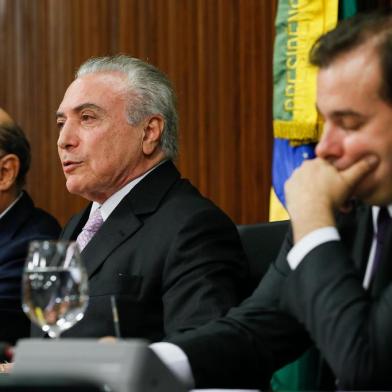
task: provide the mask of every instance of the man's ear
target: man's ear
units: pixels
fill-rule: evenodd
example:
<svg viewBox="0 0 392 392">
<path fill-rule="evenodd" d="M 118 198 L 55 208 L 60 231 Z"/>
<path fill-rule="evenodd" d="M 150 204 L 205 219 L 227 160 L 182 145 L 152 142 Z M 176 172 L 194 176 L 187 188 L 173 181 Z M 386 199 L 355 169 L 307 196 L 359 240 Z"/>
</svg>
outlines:
<svg viewBox="0 0 392 392">
<path fill-rule="evenodd" d="M 164 121 L 163 117 L 158 115 L 154 115 L 148 119 L 148 121 L 144 128 L 143 145 L 143 153 L 148 156 L 153 154 L 159 146 L 164 126 Z"/>
<path fill-rule="evenodd" d="M 13 187 L 16 181 L 19 172 L 20 166 L 20 162 L 18 157 L 14 154 L 8 154 L 0 159 L 0 191 L 6 191 Z"/>
</svg>

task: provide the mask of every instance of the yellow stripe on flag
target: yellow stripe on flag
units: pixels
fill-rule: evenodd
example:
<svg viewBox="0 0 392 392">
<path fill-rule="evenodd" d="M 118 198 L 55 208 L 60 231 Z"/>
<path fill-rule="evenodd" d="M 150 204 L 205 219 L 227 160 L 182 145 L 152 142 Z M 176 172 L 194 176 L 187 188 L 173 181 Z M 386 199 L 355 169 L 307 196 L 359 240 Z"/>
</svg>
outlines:
<svg viewBox="0 0 392 392">
<path fill-rule="evenodd" d="M 292 105 L 287 105 L 286 109 L 292 111 L 292 121 L 274 120 L 274 137 L 293 140 L 295 145 L 300 141 L 306 142 L 317 141 L 321 132 L 320 121 L 315 107 L 316 97 L 316 86 L 317 68 L 309 64 L 308 58 L 310 50 L 317 38 L 336 25 L 338 8 L 338 0 L 311 1 L 307 0 L 288 1 L 289 8 L 288 12 L 287 27 L 286 68 L 286 87 L 285 92 L 286 96 L 291 96 Z M 290 77 L 295 72 L 295 78 Z"/>
<path fill-rule="evenodd" d="M 273 222 L 274 221 L 280 221 L 289 219 L 288 213 L 287 212 L 282 204 L 279 200 L 274 191 L 272 187 L 270 193 L 270 206 L 269 217 L 269 221 Z"/>
</svg>

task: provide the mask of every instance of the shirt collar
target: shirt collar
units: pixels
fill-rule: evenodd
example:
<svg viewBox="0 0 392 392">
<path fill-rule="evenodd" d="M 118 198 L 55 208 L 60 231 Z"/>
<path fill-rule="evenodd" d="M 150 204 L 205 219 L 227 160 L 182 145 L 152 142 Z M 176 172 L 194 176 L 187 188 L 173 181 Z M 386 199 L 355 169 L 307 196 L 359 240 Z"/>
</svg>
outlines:
<svg viewBox="0 0 392 392">
<path fill-rule="evenodd" d="M 126 195 L 145 177 L 163 163 L 167 160 L 163 160 L 155 166 L 130 182 L 123 187 L 107 199 L 102 205 L 96 202 L 93 202 L 90 212 L 90 216 L 98 207 L 100 210 L 103 221 L 105 221 Z"/>
<path fill-rule="evenodd" d="M 19 200 L 22 196 L 22 192 L 23 193 L 22 191 L 15 200 L 0 214 L 0 219 L 4 217 L 8 211 L 10 211 L 12 208 Z"/>
<path fill-rule="evenodd" d="M 380 207 L 378 206 L 372 206 L 372 215 L 373 227 L 375 233 L 376 231 L 377 225 L 377 221 L 379 210 L 380 212 Z M 388 205 L 387 208 L 390 216 L 392 217 L 392 204 L 390 205 Z"/>
</svg>

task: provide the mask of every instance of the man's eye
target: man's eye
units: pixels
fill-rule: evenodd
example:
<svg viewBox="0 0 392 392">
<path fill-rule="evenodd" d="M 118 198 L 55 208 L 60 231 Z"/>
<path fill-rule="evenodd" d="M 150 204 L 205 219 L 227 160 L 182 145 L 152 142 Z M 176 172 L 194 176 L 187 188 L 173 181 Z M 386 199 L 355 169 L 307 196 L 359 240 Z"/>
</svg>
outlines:
<svg viewBox="0 0 392 392">
<path fill-rule="evenodd" d="M 59 130 L 61 130 L 63 128 L 64 124 L 64 122 L 57 121 L 59 122 L 56 123 Z"/>
<path fill-rule="evenodd" d="M 346 121 L 348 122 L 342 122 L 342 128 L 345 130 L 351 131 L 350 130 L 354 131 L 360 129 L 362 125 L 362 123 L 358 122 Z"/>
<path fill-rule="evenodd" d="M 90 121 L 94 119 L 91 115 L 85 114 L 84 114 L 81 116 L 82 120 L 82 121 L 87 122 L 85 121 Z"/>
</svg>

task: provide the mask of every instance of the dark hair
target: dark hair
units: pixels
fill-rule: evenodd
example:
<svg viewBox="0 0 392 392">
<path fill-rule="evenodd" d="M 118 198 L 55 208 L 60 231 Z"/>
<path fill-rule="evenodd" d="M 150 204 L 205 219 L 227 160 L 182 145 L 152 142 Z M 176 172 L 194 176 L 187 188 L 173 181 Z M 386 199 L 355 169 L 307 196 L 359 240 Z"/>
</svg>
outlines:
<svg viewBox="0 0 392 392">
<path fill-rule="evenodd" d="M 20 162 L 20 167 L 16 182 L 17 187 L 20 189 L 25 185 L 26 175 L 30 167 L 31 157 L 30 145 L 22 129 L 18 125 L 14 124 L 9 124 L 5 125 L 0 125 L 0 152 L 1 156 L 5 154 L 15 154 L 18 158 Z"/>
<path fill-rule="evenodd" d="M 380 96 L 385 100 L 392 103 L 392 13 L 388 10 L 379 10 L 375 12 L 364 14 L 358 14 L 351 18 L 341 21 L 336 28 L 323 35 L 316 41 L 311 50 L 309 58 L 312 64 L 321 68 L 327 67 L 339 56 L 370 42 L 379 56 L 383 82 L 380 88 Z"/>
</svg>

